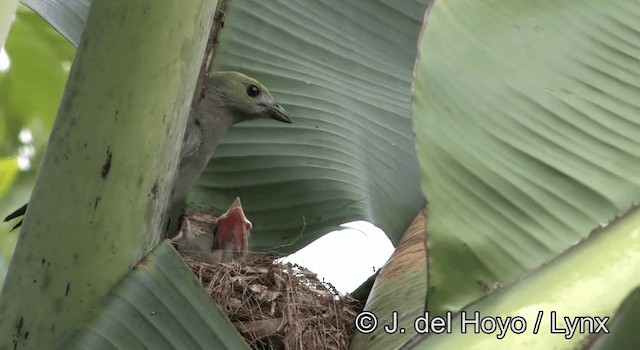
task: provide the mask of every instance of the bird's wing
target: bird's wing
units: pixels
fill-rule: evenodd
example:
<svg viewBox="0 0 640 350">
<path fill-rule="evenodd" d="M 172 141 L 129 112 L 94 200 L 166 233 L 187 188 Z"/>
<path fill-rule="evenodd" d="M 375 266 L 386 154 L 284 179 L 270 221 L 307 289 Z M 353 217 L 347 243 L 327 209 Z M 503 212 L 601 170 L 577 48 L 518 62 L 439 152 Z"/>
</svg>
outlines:
<svg viewBox="0 0 640 350">
<path fill-rule="evenodd" d="M 181 165 L 191 158 L 197 153 L 199 149 L 202 144 L 202 129 L 197 120 L 196 120 L 187 137 L 182 147 L 180 162 Z"/>
</svg>

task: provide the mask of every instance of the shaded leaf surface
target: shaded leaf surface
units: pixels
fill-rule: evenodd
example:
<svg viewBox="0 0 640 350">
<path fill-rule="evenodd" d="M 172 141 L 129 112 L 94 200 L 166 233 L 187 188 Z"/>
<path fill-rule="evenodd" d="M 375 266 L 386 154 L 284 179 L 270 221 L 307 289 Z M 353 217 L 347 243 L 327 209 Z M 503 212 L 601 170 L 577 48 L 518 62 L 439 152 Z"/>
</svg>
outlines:
<svg viewBox="0 0 640 350">
<path fill-rule="evenodd" d="M 227 21 L 219 39 L 214 64 L 218 69 L 242 71 L 261 79 L 292 116 L 293 125 L 277 125 L 270 121 L 255 121 L 236 125 L 225 138 L 190 199 L 196 206 L 226 208 L 237 194 L 241 197 L 249 218 L 254 224 L 252 249 L 277 249 L 285 252 L 294 251 L 340 224 L 356 220 L 368 220 L 383 229 L 396 243 L 424 201 L 420 191 L 410 120 L 410 86 L 416 51 L 415 46 L 426 1 L 389 2 L 385 1 L 352 2 L 336 1 L 310 2 L 234 0 L 226 11 Z"/>
<path fill-rule="evenodd" d="M 637 308 L 637 296 L 626 297 L 640 284 L 640 276 L 637 272 L 637 267 L 640 262 L 640 241 L 638 235 L 640 224 L 640 212 L 636 205 L 622 217 L 605 227 L 595 230 L 586 238 L 511 285 L 497 288 L 482 298 L 463 308 L 465 313 L 454 314 L 451 321 L 451 332 L 416 334 L 404 349 L 468 349 L 472 350 L 497 349 L 588 349 L 584 345 L 589 342 L 589 333 L 615 329 L 617 333 L 604 338 L 603 349 L 637 349 L 630 344 L 638 344 L 637 323 L 632 323 L 638 316 L 631 316 Z M 618 313 L 620 321 L 613 323 L 609 318 L 625 298 L 627 299 Z M 462 321 L 476 319 L 475 312 L 479 313 L 477 319 L 485 318 L 483 331 L 472 322 Z M 497 316 L 506 327 L 492 327 L 492 320 L 497 323 Z"/>
<path fill-rule="evenodd" d="M 22 4 L 30 8 L 37 13 L 49 23 L 56 30 L 75 46 L 79 43 L 92 0 L 20 0 Z"/>
<path fill-rule="evenodd" d="M 440 311 L 460 308 L 497 282 L 508 281 L 541 263 L 585 235 L 594 227 L 626 209 L 640 197 L 640 50 L 637 44 L 640 40 L 640 3 L 621 0 L 604 7 L 597 1 L 469 1 L 435 1 L 422 39 L 414 108 L 419 157 L 423 167 L 423 186 L 429 194 L 430 242 L 430 284 L 434 291 L 429 297 L 429 309 Z"/>
<path fill-rule="evenodd" d="M 237 331 L 223 313 L 209 298 L 191 272 L 171 245 L 165 241 L 156 247 L 154 251 L 116 285 L 111 293 L 107 295 L 105 303 L 96 309 L 92 318 L 81 330 L 58 345 L 57 349 L 243 349 L 248 347 Z"/>
</svg>

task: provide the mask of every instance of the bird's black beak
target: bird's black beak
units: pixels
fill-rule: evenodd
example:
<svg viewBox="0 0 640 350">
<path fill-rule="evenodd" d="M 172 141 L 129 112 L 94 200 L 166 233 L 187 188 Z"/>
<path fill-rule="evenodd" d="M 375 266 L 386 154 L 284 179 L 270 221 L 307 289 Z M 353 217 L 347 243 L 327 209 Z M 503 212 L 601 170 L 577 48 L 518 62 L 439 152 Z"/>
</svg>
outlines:
<svg viewBox="0 0 640 350">
<path fill-rule="evenodd" d="M 292 123 L 292 122 L 287 112 L 281 105 L 277 104 L 272 104 L 274 105 L 269 105 L 267 108 L 268 113 L 272 119 L 283 122 L 288 123 Z"/>
</svg>

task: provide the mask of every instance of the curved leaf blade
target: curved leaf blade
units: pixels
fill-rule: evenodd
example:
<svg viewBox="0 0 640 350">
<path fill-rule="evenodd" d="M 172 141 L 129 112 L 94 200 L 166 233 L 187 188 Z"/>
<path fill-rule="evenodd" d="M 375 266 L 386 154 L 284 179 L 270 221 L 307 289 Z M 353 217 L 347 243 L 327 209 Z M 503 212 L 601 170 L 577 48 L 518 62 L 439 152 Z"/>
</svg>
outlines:
<svg viewBox="0 0 640 350">
<path fill-rule="evenodd" d="M 31 197 L 19 240 L 0 297 L 0 312 L 4 316 L 0 326 L 0 339 L 13 339 L 20 330 L 31 335 L 21 341 L 22 347 L 51 345 L 79 326 L 82 318 L 138 260 L 157 244 L 173 173 L 166 170 L 175 168 L 208 36 L 189 36 L 211 25 L 216 2 L 204 1 L 181 4 L 157 1 L 136 2 L 124 1 L 104 1 L 92 6 L 87 27 L 70 76 L 37 182 Z M 171 19 L 180 26 L 167 26 L 167 18 Z"/>
<path fill-rule="evenodd" d="M 248 349 L 249 347 L 221 310 L 213 303 L 182 259 L 168 242 L 164 241 L 159 245 L 128 274 L 123 278 L 105 298 L 104 304 L 96 308 L 91 319 L 79 331 L 58 345 L 57 349 L 234 349 Z"/>
<path fill-rule="evenodd" d="M 356 319 L 357 330 L 350 345 L 353 350 L 366 349 L 397 349 L 410 340 L 414 334 L 411 330 L 415 328 L 415 320 L 424 315 L 425 304 L 427 297 L 427 264 L 426 241 L 426 220 L 424 212 L 420 212 L 415 218 L 400 242 L 395 251 L 378 275 L 366 303 L 364 310 L 373 314 L 361 314 Z"/>
<path fill-rule="evenodd" d="M 589 0 L 567 2 L 557 1 L 453 1 L 434 2 L 421 43 L 421 58 L 417 71 L 414 113 L 420 160 L 423 167 L 423 187 L 430 197 L 430 283 L 434 290 L 428 300 L 432 311 L 457 310 L 495 283 L 508 281 L 536 266 L 588 233 L 591 228 L 620 212 L 640 197 L 640 102 L 640 51 L 635 43 L 640 39 L 639 3 L 632 1 L 619 1 L 608 6 Z"/>
<path fill-rule="evenodd" d="M 439 334 L 417 334 L 407 345 L 406 349 L 576 349 L 588 342 L 591 333 L 609 331 L 613 325 L 609 318 L 618 306 L 640 283 L 640 276 L 637 272 L 637 267 L 640 262 L 640 209 L 636 206 L 607 226 L 596 230 L 589 236 L 513 284 L 496 290 L 464 308 L 465 314 L 459 313 L 453 316 L 449 323 L 451 332 Z M 619 325 L 618 333 L 627 343 L 638 342 L 637 323 L 632 330 Z M 635 347 L 612 347 L 606 349 L 634 349 Z M 492 322 L 502 322 L 502 326 L 492 328 Z M 484 321 L 479 322 L 478 327 L 473 326 L 475 319 Z M 462 322 L 463 318 L 472 322 Z M 632 307 L 627 301 L 626 306 Z"/>
<path fill-rule="evenodd" d="M 426 1 L 395 2 L 371 1 L 366 3 L 337 1 L 309 2 L 234 0 L 226 11 L 225 27 L 220 36 L 214 64 L 217 69 L 239 70 L 261 79 L 293 117 L 293 125 L 277 125 L 269 121 L 255 121 L 236 125 L 224 139 L 189 200 L 204 207 L 224 208 L 237 196 L 241 197 L 249 219 L 254 222 L 253 250 L 276 249 L 287 252 L 294 251 L 341 224 L 356 220 L 368 220 L 384 230 L 395 244 L 424 202 L 420 189 L 412 136 L 410 114 L 410 84 L 416 51 L 415 46 Z"/>
<path fill-rule="evenodd" d="M 50 24 L 55 29 L 75 46 L 77 47 L 82 34 L 92 1 L 93 0 L 20 0 L 20 2 L 37 13 Z"/>
<path fill-rule="evenodd" d="M 595 350 L 618 349 L 634 349 L 640 347 L 640 336 L 637 331 L 637 326 L 640 321 L 640 286 L 631 292 L 621 304 L 616 314 L 607 327 L 610 334 L 597 334 L 592 338 L 595 338 L 592 346 L 584 349 Z"/>
</svg>

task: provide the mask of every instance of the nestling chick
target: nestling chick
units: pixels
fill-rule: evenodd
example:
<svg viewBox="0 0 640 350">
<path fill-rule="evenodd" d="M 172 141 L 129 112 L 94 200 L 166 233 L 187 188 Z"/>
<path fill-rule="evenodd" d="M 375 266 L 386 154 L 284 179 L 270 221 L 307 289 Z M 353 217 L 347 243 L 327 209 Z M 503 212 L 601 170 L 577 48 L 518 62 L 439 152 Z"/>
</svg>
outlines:
<svg viewBox="0 0 640 350">
<path fill-rule="evenodd" d="M 170 240 L 170 241 L 181 254 L 194 260 L 204 262 L 212 262 L 209 256 L 214 248 L 214 233 L 218 226 L 217 221 L 218 217 L 210 214 L 199 212 L 189 212 L 184 214 L 180 230 L 176 236 Z"/>
<path fill-rule="evenodd" d="M 250 235 L 253 224 L 246 218 L 239 198 L 236 198 L 226 213 L 217 218 L 204 214 L 195 213 L 184 218 L 182 227 L 178 235 L 170 241 L 180 253 L 195 260 L 211 263 L 228 262 L 243 256 L 248 252 Z"/>
<path fill-rule="evenodd" d="M 217 222 L 218 226 L 216 234 L 216 244 L 215 248 L 223 251 L 223 261 L 229 261 L 236 257 L 242 257 L 249 249 L 249 240 L 252 227 L 252 223 L 246 218 L 239 198 L 237 197 L 226 213 L 219 217 Z"/>
</svg>

